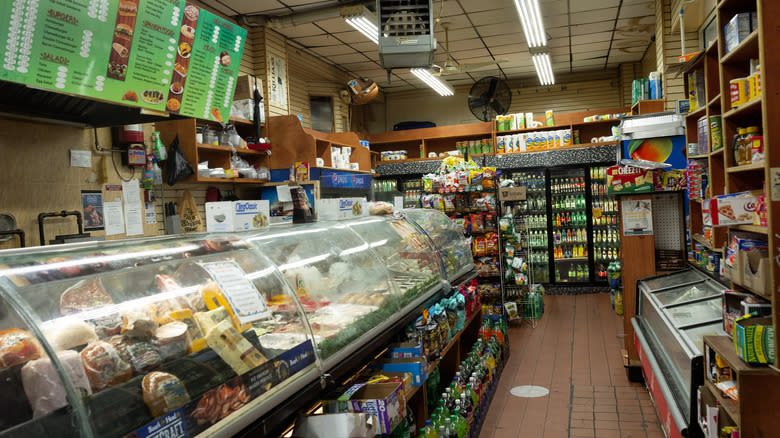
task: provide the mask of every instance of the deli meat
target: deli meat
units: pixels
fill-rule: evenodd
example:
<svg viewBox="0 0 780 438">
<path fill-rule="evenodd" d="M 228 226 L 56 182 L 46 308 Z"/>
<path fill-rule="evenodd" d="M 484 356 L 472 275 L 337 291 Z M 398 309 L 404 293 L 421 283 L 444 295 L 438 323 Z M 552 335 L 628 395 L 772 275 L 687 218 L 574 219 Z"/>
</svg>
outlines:
<svg viewBox="0 0 780 438">
<path fill-rule="evenodd" d="M 106 291 L 99 277 L 92 278 L 94 279 L 80 281 L 63 292 L 60 298 L 59 311 L 62 315 L 66 315 L 111 304 L 113 304 L 113 300 Z"/>
<path fill-rule="evenodd" d="M 120 355 L 116 348 L 110 343 L 103 341 L 96 341 L 86 346 L 80 354 L 82 362 L 92 389 L 97 392 L 107 387 L 112 386 L 127 380 L 132 376 L 132 368 Z"/>
<path fill-rule="evenodd" d="M 68 405 L 65 389 L 49 358 L 41 358 L 27 363 L 21 370 L 22 383 L 29 402 L 33 410 L 33 416 L 38 417 L 47 413 Z M 56 353 L 58 357 L 74 386 L 84 396 L 93 394 L 78 352 L 67 350 Z"/>
<path fill-rule="evenodd" d="M 26 362 L 33 359 L 40 357 L 42 349 L 36 338 L 30 333 L 24 330 L 14 328 L 0 331 L 0 368 L 8 367 Z"/>
</svg>

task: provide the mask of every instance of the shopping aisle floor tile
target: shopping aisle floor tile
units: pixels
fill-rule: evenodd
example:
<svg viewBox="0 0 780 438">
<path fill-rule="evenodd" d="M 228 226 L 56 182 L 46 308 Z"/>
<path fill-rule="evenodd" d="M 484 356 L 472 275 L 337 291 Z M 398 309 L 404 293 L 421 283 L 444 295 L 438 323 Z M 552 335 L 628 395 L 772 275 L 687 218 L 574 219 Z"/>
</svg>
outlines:
<svg viewBox="0 0 780 438">
<path fill-rule="evenodd" d="M 545 297 L 545 313 L 535 329 L 526 324 L 510 327 L 509 336 L 511 356 L 500 378 L 497 391 L 489 408 L 480 438 L 516 438 L 525 437 L 558 438 L 593 437 L 600 438 L 621 437 L 655 438 L 664 436 L 647 392 L 643 385 L 631 382 L 627 378 L 620 355 L 623 347 L 623 320 L 612 311 L 607 294 L 588 295 L 553 295 Z M 549 389 L 549 395 L 537 398 L 519 398 L 510 394 L 511 388 L 522 385 L 538 385 Z"/>
</svg>

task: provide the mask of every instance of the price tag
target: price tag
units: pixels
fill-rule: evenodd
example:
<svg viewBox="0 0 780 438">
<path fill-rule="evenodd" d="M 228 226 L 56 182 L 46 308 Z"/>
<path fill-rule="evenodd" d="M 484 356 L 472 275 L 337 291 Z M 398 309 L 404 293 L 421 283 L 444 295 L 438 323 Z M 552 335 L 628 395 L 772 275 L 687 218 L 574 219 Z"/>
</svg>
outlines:
<svg viewBox="0 0 780 438">
<path fill-rule="evenodd" d="M 247 279 L 244 270 L 233 260 L 216 262 L 204 263 L 200 264 L 216 283 L 227 299 L 236 317 L 242 325 L 271 316 L 263 297 L 253 283 Z"/>
</svg>

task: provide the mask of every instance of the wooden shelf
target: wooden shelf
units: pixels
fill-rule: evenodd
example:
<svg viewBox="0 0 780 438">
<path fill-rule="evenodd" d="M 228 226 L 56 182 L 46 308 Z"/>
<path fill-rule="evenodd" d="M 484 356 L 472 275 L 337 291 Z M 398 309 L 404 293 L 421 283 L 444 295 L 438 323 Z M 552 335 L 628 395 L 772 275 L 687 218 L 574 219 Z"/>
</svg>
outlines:
<svg viewBox="0 0 780 438">
<path fill-rule="evenodd" d="M 700 159 L 707 158 L 709 155 L 709 153 L 706 154 L 690 155 L 686 158 L 691 159 Z"/>
<path fill-rule="evenodd" d="M 739 411 L 737 403 L 733 400 L 729 398 L 722 395 L 720 390 L 711 382 L 709 380 L 705 380 L 705 385 L 710 391 L 716 399 L 717 401 L 726 413 L 737 426 L 741 425 L 740 424 L 740 420 Z"/>
<path fill-rule="evenodd" d="M 247 184 L 251 183 L 256 184 L 263 184 L 268 183 L 268 180 L 262 179 L 233 178 L 221 178 L 201 177 L 197 177 L 195 181 L 198 182 L 225 183 L 223 184 L 243 183 Z"/>
<path fill-rule="evenodd" d="M 718 45 L 717 41 L 718 40 L 714 41 L 707 47 L 706 52 L 708 54 L 717 53 L 717 49 Z"/>
<path fill-rule="evenodd" d="M 697 234 L 693 234 L 692 237 L 693 240 L 705 246 L 708 250 L 723 253 L 725 249 L 721 248 L 714 248 L 710 243 L 710 242 L 705 239 L 704 236 Z"/>
<path fill-rule="evenodd" d="M 762 103 L 762 97 L 758 97 L 736 108 L 731 109 L 722 116 L 724 120 L 727 119 L 739 117 L 752 116 L 761 113 Z"/>
<path fill-rule="evenodd" d="M 720 93 L 719 93 L 709 101 L 707 105 L 709 107 L 713 107 L 717 105 L 719 106 L 721 97 Z"/>
<path fill-rule="evenodd" d="M 508 153 L 500 153 L 496 154 L 497 156 L 510 155 L 517 155 L 533 153 L 557 151 L 561 150 L 582 149 L 593 147 L 607 146 L 614 145 L 616 146 L 620 143 L 617 141 L 611 141 L 607 142 L 590 143 L 580 144 L 574 144 L 570 146 L 562 147 L 551 149 L 540 150 L 532 151 L 516 152 Z"/>
<path fill-rule="evenodd" d="M 747 63 L 750 58 L 759 59 L 758 44 L 759 39 L 758 37 L 759 31 L 754 31 L 734 49 L 720 59 L 721 64 Z"/>
<path fill-rule="evenodd" d="M 729 227 L 730 229 L 734 229 L 739 231 L 743 231 L 756 233 L 761 234 L 768 234 L 768 228 L 763 226 L 749 225 L 734 225 Z"/>
<path fill-rule="evenodd" d="M 568 128 L 594 126 L 602 124 L 619 124 L 621 119 L 613 118 L 602 120 L 597 120 L 589 122 L 582 122 L 562 124 L 558 124 L 551 126 L 544 126 L 536 128 L 527 128 L 514 130 L 496 131 L 496 136 L 508 135 L 529 132 L 535 132 L 553 130 L 566 129 Z"/>
<path fill-rule="evenodd" d="M 689 112 L 686 116 L 686 118 L 692 118 L 697 119 L 701 117 L 705 112 L 707 107 L 706 106 L 702 106 L 691 112 Z"/>
<path fill-rule="evenodd" d="M 716 155 L 721 154 L 723 153 L 724 147 L 722 147 L 718 149 L 710 152 L 709 155 L 712 156 Z"/>
<path fill-rule="evenodd" d="M 254 126 L 254 122 L 250 120 L 231 116 L 229 119 L 229 122 L 235 124 Z M 261 127 L 265 127 L 265 123 L 261 123 L 260 125 Z"/>
<path fill-rule="evenodd" d="M 320 169 L 324 169 L 328 170 L 339 171 L 354 173 L 368 174 L 372 173 L 370 171 L 358 170 L 348 169 L 329 167 L 325 166 L 321 166 Z"/>
<path fill-rule="evenodd" d="M 763 375 L 773 373 L 766 366 L 752 366 L 743 361 L 737 354 L 735 349 L 733 340 L 727 336 L 708 335 L 704 337 L 704 342 L 708 345 L 731 367 L 733 371 L 742 374 L 756 374 Z"/>
<path fill-rule="evenodd" d="M 232 153 L 232 149 L 227 146 L 223 146 L 204 144 L 199 144 L 195 144 L 199 150 L 206 150 L 222 152 Z M 241 155 L 252 156 L 266 156 L 266 151 L 257 151 L 249 149 L 236 148 L 235 150 L 237 154 Z"/>
<path fill-rule="evenodd" d="M 748 172 L 758 170 L 764 170 L 764 161 L 759 163 L 755 163 L 744 165 L 740 165 L 726 168 L 727 173 L 733 173 Z"/>
</svg>

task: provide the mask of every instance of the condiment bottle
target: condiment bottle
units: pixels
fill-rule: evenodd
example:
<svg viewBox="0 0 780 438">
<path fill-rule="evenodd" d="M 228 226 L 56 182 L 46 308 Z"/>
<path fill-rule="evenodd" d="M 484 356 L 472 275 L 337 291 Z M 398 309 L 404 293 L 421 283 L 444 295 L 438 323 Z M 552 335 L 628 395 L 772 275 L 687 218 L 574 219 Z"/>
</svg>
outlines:
<svg viewBox="0 0 780 438">
<path fill-rule="evenodd" d="M 743 154 L 743 164 L 752 164 L 752 138 L 761 135 L 759 126 L 752 126 L 747 128 L 743 141 L 744 146 L 742 150 Z"/>
<path fill-rule="evenodd" d="M 739 149 L 741 141 L 745 134 L 745 128 L 738 128 L 737 135 L 734 136 L 732 144 L 732 152 L 733 166 L 738 166 L 741 160 L 741 154 Z"/>
</svg>

